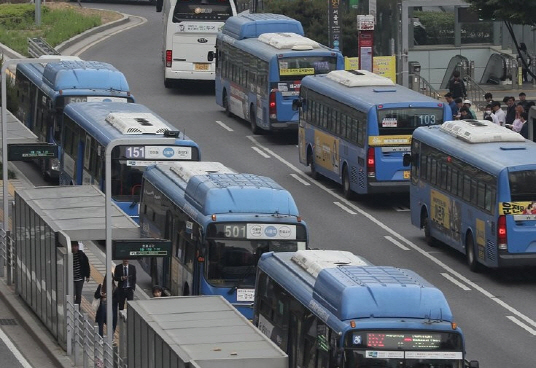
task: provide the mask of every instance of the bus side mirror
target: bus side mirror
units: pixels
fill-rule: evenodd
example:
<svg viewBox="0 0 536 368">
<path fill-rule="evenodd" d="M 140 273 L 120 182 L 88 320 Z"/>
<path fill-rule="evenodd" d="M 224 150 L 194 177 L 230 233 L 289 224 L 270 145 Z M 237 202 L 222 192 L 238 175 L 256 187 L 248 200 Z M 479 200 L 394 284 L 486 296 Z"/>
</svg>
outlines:
<svg viewBox="0 0 536 368">
<path fill-rule="evenodd" d="M 292 109 L 296 111 L 297 110 L 304 105 L 301 99 L 299 98 L 294 100 L 293 99 L 292 105 Z"/>
<path fill-rule="evenodd" d="M 162 12 L 163 4 L 163 0 L 157 0 L 156 3 L 156 12 Z"/>
<path fill-rule="evenodd" d="M 403 166 L 410 166 L 410 165 L 412 161 L 412 155 L 407 153 L 403 155 Z"/>
</svg>

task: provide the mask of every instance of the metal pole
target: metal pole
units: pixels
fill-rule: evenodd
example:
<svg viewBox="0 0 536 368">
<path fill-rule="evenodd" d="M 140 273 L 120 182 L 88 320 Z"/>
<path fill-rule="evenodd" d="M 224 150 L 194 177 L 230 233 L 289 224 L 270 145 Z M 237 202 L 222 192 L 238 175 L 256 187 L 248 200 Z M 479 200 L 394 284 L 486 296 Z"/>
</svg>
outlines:
<svg viewBox="0 0 536 368">
<path fill-rule="evenodd" d="M 15 65 L 19 63 L 37 63 L 42 62 L 42 60 L 30 59 L 12 59 L 8 60 L 4 60 L 2 65 L 1 74 L 1 97 L 2 105 L 1 103 L 2 147 L 3 195 L 3 209 L 4 213 L 3 222 L 4 231 L 6 232 L 9 230 L 8 225 L 9 212 L 8 203 L 8 154 L 7 131 L 7 94 L 6 71 L 11 65 Z M 0 256 L 0 277 L 4 277 L 4 258 Z M 47 59 L 47 62 L 57 62 L 61 59 Z"/>
<path fill-rule="evenodd" d="M 106 251 L 106 259 L 105 263 L 106 267 L 106 275 L 110 275 L 112 268 L 112 234 L 111 211 L 111 197 L 112 193 L 111 186 L 111 164 L 112 152 L 114 148 L 120 145 L 138 145 L 140 144 L 139 140 L 130 138 L 120 138 L 115 140 L 114 140 L 107 145 L 105 152 L 105 219 Z M 106 317 L 107 322 L 106 327 L 107 342 L 111 347 L 113 343 L 113 319 L 112 298 L 109 293 L 109 290 L 112 290 L 112 279 L 107 276 L 106 287 L 109 302 L 106 303 Z M 143 140 L 145 145 L 174 145 L 177 139 L 173 138 L 152 138 Z"/>
</svg>

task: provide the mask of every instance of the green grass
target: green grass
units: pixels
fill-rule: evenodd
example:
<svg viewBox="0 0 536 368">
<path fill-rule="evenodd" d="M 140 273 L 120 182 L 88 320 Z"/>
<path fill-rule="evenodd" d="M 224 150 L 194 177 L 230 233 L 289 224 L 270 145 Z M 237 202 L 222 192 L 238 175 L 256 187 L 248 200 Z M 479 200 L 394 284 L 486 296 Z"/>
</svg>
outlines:
<svg viewBox="0 0 536 368">
<path fill-rule="evenodd" d="M 84 16 L 71 9 L 59 10 L 52 10 L 43 5 L 41 7 L 41 23 L 38 28 L 35 23 L 35 4 L 0 4 L 0 42 L 23 55 L 29 57 L 28 48 L 28 37 L 41 37 L 49 44 L 54 47 L 78 34 L 102 24 L 99 16 Z"/>
</svg>

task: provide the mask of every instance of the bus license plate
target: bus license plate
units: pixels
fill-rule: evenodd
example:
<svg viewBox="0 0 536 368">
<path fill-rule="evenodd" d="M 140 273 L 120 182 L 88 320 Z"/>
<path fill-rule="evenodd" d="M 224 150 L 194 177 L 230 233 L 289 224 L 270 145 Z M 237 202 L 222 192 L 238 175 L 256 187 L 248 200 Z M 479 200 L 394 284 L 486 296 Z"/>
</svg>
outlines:
<svg viewBox="0 0 536 368">
<path fill-rule="evenodd" d="M 194 63 L 194 69 L 197 70 L 201 70 L 205 71 L 209 70 L 209 65 L 211 64 L 205 63 Z"/>
<path fill-rule="evenodd" d="M 408 170 L 409 171 L 404 171 L 403 174 L 403 178 L 406 179 L 410 179 L 410 171 Z"/>
</svg>

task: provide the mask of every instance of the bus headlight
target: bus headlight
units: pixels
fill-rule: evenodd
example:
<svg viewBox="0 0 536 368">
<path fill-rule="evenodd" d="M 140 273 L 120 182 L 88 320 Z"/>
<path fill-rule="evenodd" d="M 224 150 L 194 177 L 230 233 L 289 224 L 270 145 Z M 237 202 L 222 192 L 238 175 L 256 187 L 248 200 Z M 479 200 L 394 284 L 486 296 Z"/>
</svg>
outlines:
<svg viewBox="0 0 536 368">
<path fill-rule="evenodd" d="M 58 171 L 60 170 L 60 164 L 58 159 L 56 158 L 52 159 L 50 159 L 50 166 L 51 170 Z"/>
</svg>

